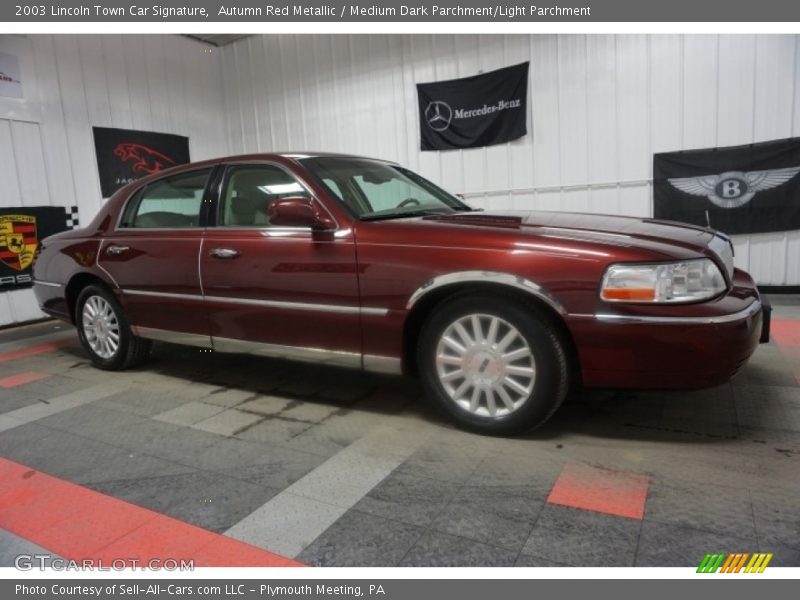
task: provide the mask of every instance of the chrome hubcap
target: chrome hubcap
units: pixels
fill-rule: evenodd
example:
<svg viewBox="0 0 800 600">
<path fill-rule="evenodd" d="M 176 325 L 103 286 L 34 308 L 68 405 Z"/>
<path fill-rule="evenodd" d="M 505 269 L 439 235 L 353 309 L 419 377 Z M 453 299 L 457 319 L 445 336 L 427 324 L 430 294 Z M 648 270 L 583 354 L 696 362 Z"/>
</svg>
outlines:
<svg viewBox="0 0 800 600">
<path fill-rule="evenodd" d="M 536 376 L 536 365 L 532 350 L 523 336 L 513 325 L 496 316 L 484 314 L 472 314 L 460 318 L 449 325 L 440 337 L 436 352 L 436 366 L 439 380 L 447 394 L 460 408 L 477 416 L 496 417 L 507 415 L 517 410 L 525 403 L 532 393 Z"/>
<path fill-rule="evenodd" d="M 87 342 L 94 353 L 104 359 L 112 358 L 116 353 L 119 347 L 119 338 L 120 332 L 117 317 L 109 303 L 103 298 L 99 296 L 90 296 L 85 303 L 82 312 L 82 324 L 85 337 Z"/>
</svg>

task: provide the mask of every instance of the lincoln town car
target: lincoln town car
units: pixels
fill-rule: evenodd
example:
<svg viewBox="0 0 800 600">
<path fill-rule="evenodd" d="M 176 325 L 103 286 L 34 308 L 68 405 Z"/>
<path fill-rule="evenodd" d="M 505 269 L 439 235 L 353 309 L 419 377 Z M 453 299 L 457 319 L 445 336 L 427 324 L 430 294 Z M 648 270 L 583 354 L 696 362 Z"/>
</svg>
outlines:
<svg viewBox="0 0 800 600">
<path fill-rule="evenodd" d="M 734 267 L 732 242 L 724 235 L 709 228 L 651 219 L 577 213 L 479 210 L 404 167 L 389 161 L 323 153 L 280 153 L 230 157 L 179 166 L 130 183 L 111 196 L 88 226 L 51 236 L 42 242 L 34 267 L 35 293 L 44 312 L 75 324 L 83 347 L 97 368 L 119 371 L 145 361 L 154 340 L 211 348 L 219 352 L 248 353 L 418 377 L 427 397 L 462 427 L 488 433 L 513 435 L 545 423 L 571 391 L 584 388 L 687 389 L 717 385 L 731 378 L 769 334 L 764 305 L 750 275 Z"/>
</svg>

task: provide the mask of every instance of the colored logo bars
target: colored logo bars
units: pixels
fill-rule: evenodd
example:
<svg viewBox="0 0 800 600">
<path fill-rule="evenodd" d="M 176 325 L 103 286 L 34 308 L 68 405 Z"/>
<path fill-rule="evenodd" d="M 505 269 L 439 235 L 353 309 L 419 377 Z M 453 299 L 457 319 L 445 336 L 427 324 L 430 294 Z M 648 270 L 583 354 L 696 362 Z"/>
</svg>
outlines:
<svg viewBox="0 0 800 600">
<path fill-rule="evenodd" d="M 766 568 L 773 557 L 773 553 L 707 553 L 697 569 L 697 573 L 737 573 L 741 572 L 748 573 L 763 573 Z"/>
</svg>

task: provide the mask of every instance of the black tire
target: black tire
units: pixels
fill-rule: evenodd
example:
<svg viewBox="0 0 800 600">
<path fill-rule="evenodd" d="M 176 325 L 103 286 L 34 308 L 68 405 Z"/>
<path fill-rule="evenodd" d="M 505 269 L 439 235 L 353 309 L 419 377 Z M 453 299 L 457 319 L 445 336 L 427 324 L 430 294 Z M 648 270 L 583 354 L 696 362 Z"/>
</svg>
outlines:
<svg viewBox="0 0 800 600">
<path fill-rule="evenodd" d="M 549 419 L 562 403 L 569 392 L 572 367 L 563 337 L 559 330 L 537 305 L 505 296 L 482 295 L 457 297 L 437 307 L 423 327 L 417 350 L 418 371 L 427 396 L 463 428 L 483 434 L 502 435 L 520 434 L 540 426 Z M 483 350 L 463 353 L 470 359 L 458 366 L 446 367 L 437 363 L 437 356 L 448 343 L 442 339 L 446 331 L 451 340 L 457 322 L 466 317 L 472 323 L 472 315 L 479 315 L 480 335 L 485 340 L 492 339 L 492 321 L 498 321 L 501 333 L 494 329 L 495 339 L 515 328 L 518 335 L 514 340 L 529 366 L 523 370 L 532 370 L 533 374 L 521 380 L 528 394 L 504 384 L 499 386 L 508 398 L 509 389 L 519 395 L 515 405 L 495 403 L 499 393 L 492 391 L 495 414 L 490 413 L 488 391 L 477 392 L 479 403 L 466 406 L 466 397 L 460 398 L 457 391 L 447 391 L 440 377 L 440 369 L 460 370 L 466 375 L 454 379 L 453 388 L 462 386 L 468 378 L 480 377 L 480 383 L 466 389 L 473 392 L 482 386 L 491 387 L 490 379 L 508 379 L 507 369 L 520 363 L 505 361 L 505 356 L 512 356 L 488 342 L 484 344 L 493 354 L 487 359 Z M 499 406 L 509 414 L 499 414 Z M 455 363 L 459 356 L 448 356 Z M 510 374 L 518 384 L 517 375 Z"/>
<path fill-rule="evenodd" d="M 81 343 L 89 355 L 94 366 L 106 370 L 123 370 L 143 362 L 149 355 L 152 345 L 151 341 L 134 336 L 121 307 L 111 291 L 101 285 L 92 284 L 83 288 L 78 296 L 75 307 L 75 322 Z M 87 302 L 105 304 L 113 314 L 113 321 L 116 325 L 116 332 L 118 336 L 118 344 L 114 351 L 107 355 L 96 349 L 90 341 L 91 332 L 87 332 L 83 317 L 84 309 Z"/>
</svg>

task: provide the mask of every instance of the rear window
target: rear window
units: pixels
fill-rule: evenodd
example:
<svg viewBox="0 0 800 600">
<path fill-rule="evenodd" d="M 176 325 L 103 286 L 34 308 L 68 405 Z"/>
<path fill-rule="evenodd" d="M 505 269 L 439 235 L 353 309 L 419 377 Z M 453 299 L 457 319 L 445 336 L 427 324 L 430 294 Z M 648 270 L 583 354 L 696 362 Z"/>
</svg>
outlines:
<svg viewBox="0 0 800 600">
<path fill-rule="evenodd" d="M 148 185 L 138 192 L 129 200 L 120 223 L 120 228 L 173 229 L 182 229 L 199 227 L 204 192 L 211 168 L 182 174 L 156 181 Z"/>
</svg>

